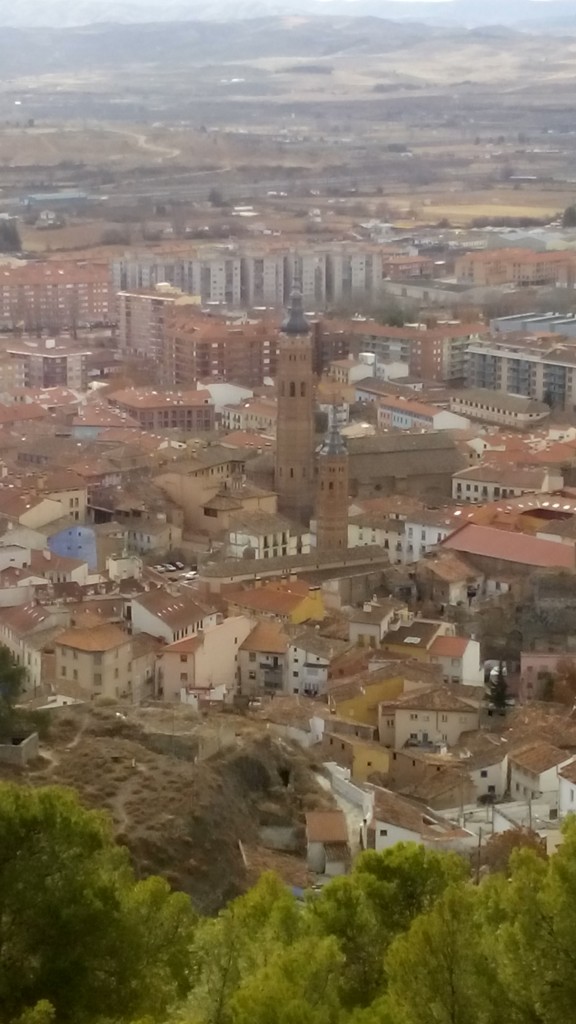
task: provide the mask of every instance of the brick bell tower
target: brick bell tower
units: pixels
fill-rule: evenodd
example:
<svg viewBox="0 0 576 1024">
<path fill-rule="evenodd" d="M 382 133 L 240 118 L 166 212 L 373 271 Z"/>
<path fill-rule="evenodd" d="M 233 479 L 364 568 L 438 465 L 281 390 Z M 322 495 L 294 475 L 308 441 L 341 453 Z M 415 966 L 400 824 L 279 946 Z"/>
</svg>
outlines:
<svg viewBox="0 0 576 1024">
<path fill-rule="evenodd" d="M 277 423 L 275 477 L 275 489 L 278 495 L 278 505 L 280 511 L 305 523 L 309 523 L 314 497 L 314 432 L 313 355 L 309 324 L 304 316 L 301 292 L 295 289 L 291 294 L 291 303 L 288 316 L 282 326 L 279 340 L 276 382 L 277 388 Z"/>
<path fill-rule="evenodd" d="M 317 551 L 346 551 L 348 547 L 348 501 L 349 473 L 348 452 L 346 444 L 340 433 L 336 420 L 335 410 L 332 410 L 332 420 L 330 428 L 322 444 L 317 450 L 316 523 Z"/>
</svg>

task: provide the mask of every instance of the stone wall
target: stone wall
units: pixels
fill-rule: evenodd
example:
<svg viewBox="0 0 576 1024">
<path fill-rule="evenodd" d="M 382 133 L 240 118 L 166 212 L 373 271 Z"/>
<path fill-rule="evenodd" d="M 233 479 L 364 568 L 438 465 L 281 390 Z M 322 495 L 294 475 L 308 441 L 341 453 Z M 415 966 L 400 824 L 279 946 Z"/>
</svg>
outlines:
<svg viewBox="0 0 576 1024">
<path fill-rule="evenodd" d="M 39 756 L 39 738 L 37 733 L 33 733 L 25 737 L 14 737 L 11 742 L 0 743 L 0 762 L 7 763 L 19 767 L 24 767 L 29 761 L 33 760 Z"/>
</svg>

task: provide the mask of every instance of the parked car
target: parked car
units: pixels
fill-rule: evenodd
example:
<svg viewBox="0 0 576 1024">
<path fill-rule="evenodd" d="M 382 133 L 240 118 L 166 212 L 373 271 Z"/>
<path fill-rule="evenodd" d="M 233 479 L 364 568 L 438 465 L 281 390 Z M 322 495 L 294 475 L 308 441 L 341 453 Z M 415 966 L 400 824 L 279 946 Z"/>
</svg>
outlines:
<svg viewBox="0 0 576 1024">
<path fill-rule="evenodd" d="M 193 580 L 197 578 L 199 573 L 195 570 L 193 570 L 188 572 L 184 574 L 184 580 Z"/>
<path fill-rule="evenodd" d="M 164 563 L 164 570 L 167 572 L 176 572 L 177 570 L 175 565 L 171 563 Z"/>
<path fill-rule="evenodd" d="M 175 567 L 178 571 L 181 571 L 185 569 L 185 564 L 180 561 L 174 561 L 174 563 L 173 563 Z"/>
<path fill-rule="evenodd" d="M 160 573 L 164 573 L 166 570 L 164 565 L 158 564 L 158 565 L 151 566 L 154 570 Z"/>
</svg>

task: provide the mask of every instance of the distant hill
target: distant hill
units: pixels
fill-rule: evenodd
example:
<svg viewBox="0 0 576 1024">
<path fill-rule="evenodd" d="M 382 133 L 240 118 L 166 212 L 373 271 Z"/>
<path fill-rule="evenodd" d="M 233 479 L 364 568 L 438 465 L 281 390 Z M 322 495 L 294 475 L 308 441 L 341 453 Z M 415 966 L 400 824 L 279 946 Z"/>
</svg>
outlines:
<svg viewBox="0 0 576 1024">
<path fill-rule="evenodd" d="M 79 0 L 18 0 L 0 5 L 0 27 L 32 28 L 40 26 L 64 28 L 100 24 L 169 23 L 187 21 L 234 21 L 283 14 L 315 13 L 320 17 L 335 15 L 358 17 L 368 16 L 405 22 L 423 22 L 440 26 L 476 27 L 496 24 L 536 30 L 548 29 L 552 31 L 567 28 L 576 30 L 576 0 L 441 0 L 437 2 L 423 0 L 407 3 L 395 0 L 316 0 L 307 3 L 303 0 L 195 0 Z"/>
<path fill-rule="evenodd" d="M 319 58 L 345 54 L 384 54 L 430 41 L 437 35 L 443 36 L 447 30 L 409 23 L 388 22 L 381 19 L 334 17 L 292 19 L 280 16 L 223 23 L 202 21 L 171 24 L 105 25 L 66 29 L 29 29 L 7 28 L 0 35 L 0 77 L 10 77 L 16 74 L 84 71 L 90 68 L 117 68 L 131 64 L 159 66 L 163 67 L 257 59 L 261 57 L 300 58 Z"/>
</svg>

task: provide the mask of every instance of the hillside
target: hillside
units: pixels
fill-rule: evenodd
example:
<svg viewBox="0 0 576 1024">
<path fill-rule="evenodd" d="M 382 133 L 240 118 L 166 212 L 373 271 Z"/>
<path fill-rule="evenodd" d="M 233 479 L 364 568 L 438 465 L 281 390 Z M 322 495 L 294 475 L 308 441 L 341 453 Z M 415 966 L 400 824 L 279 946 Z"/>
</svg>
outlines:
<svg viewBox="0 0 576 1024">
<path fill-rule="evenodd" d="M 18 76 L 66 75 L 69 87 L 74 75 L 90 76 L 98 72 L 120 73 L 128 67 L 148 72 L 149 68 L 182 73 L 193 67 L 264 60 L 325 59 L 341 61 L 359 57 L 382 58 L 409 66 L 419 76 L 422 70 L 418 63 L 423 49 L 436 64 L 446 59 L 459 59 L 469 73 L 489 61 L 531 60 L 533 47 L 537 44 L 543 57 L 549 53 L 553 60 L 567 57 L 576 41 L 568 37 L 561 45 L 556 38 L 539 38 L 507 28 L 463 30 L 456 28 L 442 28 L 408 22 L 396 22 L 374 17 L 283 17 L 277 16 L 226 23 L 200 21 L 177 24 L 102 25 L 64 30 L 9 28 L 0 34 L 0 80 L 9 81 Z"/>
<path fill-rule="evenodd" d="M 70 709 L 54 722 L 49 739 L 42 745 L 42 758 L 17 778 L 30 785 L 62 784 L 74 787 L 87 807 L 107 809 L 114 818 L 118 840 L 129 847 L 138 875 L 163 874 L 173 886 L 188 893 L 199 910 L 209 914 L 253 884 L 262 869 L 275 868 L 287 882 L 305 884 L 307 876 L 303 856 L 273 853 L 262 844 L 259 829 L 267 825 L 295 826 L 303 841 L 303 816 L 306 809 L 329 805 L 331 799 L 316 781 L 311 760 L 296 747 L 266 735 L 265 727 L 230 716 L 218 716 L 199 725 L 197 717 L 185 711 L 132 711 L 127 719 L 111 711 Z M 0 765 L 0 779 L 13 779 L 16 773 Z M 239 843 L 244 845 L 245 865 Z"/>
</svg>

